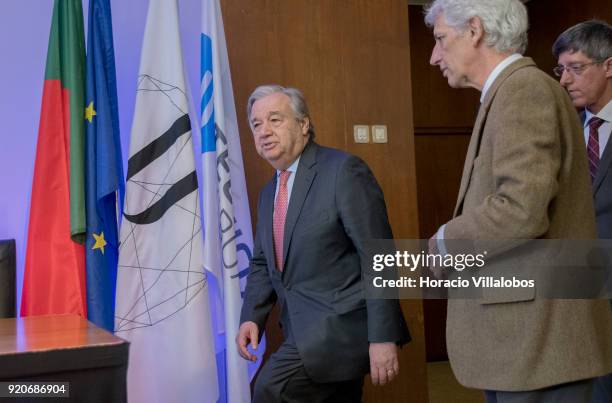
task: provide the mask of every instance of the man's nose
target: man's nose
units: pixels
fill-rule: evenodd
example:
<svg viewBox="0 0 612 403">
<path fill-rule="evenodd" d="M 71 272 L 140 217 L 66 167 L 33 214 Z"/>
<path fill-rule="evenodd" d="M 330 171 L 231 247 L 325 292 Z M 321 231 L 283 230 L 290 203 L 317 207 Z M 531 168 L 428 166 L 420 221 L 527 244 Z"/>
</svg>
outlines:
<svg viewBox="0 0 612 403">
<path fill-rule="evenodd" d="M 436 44 L 432 50 L 432 52 L 430 58 L 430 65 L 434 66 L 439 64 L 440 62 L 440 53 L 438 48 L 438 44 Z"/>
<path fill-rule="evenodd" d="M 272 131 L 272 126 L 270 122 L 270 121 L 265 120 L 262 124 L 262 128 L 265 134 L 270 134 Z"/>
<path fill-rule="evenodd" d="M 567 69 L 564 69 L 561 75 L 560 79 L 560 83 L 562 86 L 566 86 L 572 82 L 573 78 L 572 74 L 568 73 Z"/>
<path fill-rule="evenodd" d="M 263 121 L 259 126 L 257 129 L 257 135 L 260 136 L 268 136 L 271 132 L 270 127 L 271 129 L 271 127 L 268 121 Z"/>
</svg>

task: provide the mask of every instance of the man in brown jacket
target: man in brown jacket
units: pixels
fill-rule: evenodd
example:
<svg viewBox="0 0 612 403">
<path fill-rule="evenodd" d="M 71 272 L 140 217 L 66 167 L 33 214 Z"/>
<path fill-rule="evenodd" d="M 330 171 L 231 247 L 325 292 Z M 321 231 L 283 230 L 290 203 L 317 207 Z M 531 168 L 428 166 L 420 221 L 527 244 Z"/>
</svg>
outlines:
<svg viewBox="0 0 612 403">
<path fill-rule="evenodd" d="M 579 122 L 568 96 L 557 82 L 537 68 L 531 59 L 520 56 L 526 48 L 528 23 L 526 9 L 519 0 L 436 0 L 427 10 L 426 23 L 433 27 L 435 42 L 430 63 L 439 67 L 453 88 L 472 87 L 482 92 L 481 103 L 467 154 L 454 218 L 439 229 L 430 242 L 430 253 L 446 253 L 452 239 L 484 240 L 535 239 L 596 239 L 596 232 L 587 162 Z M 488 299 L 449 299 L 447 327 L 448 353 L 455 376 L 465 386 L 484 390 L 488 402 L 590 402 L 592 379 L 612 370 L 612 323 L 607 300 L 570 300 L 537 298 L 534 290 Z M 524 262 L 530 262 L 529 252 L 517 250 Z"/>
</svg>

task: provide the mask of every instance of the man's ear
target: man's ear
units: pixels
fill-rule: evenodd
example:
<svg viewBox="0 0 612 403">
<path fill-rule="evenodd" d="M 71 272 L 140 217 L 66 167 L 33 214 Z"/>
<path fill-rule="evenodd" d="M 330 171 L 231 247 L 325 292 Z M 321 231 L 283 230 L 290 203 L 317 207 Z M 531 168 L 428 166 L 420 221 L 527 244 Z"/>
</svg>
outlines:
<svg viewBox="0 0 612 403">
<path fill-rule="evenodd" d="M 302 132 L 303 135 L 307 135 L 310 127 L 310 121 L 308 117 L 306 117 L 301 120 L 300 124 Z"/>
<path fill-rule="evenodd" d="M 485 31 L 483 26 L 482 21 L 479 17 L 476 16 L 471 18 L 468 22 L 467 33 L 471 39 L 472 43 L 475 47 L 484 39 Z"/>
<path fill-rule="evenodd" d="M 609 57 L 602 63 L 605 71 L 606 78 L 610 79 L 611 77 L 612 79 L 612 57 Z"/>
</svg>

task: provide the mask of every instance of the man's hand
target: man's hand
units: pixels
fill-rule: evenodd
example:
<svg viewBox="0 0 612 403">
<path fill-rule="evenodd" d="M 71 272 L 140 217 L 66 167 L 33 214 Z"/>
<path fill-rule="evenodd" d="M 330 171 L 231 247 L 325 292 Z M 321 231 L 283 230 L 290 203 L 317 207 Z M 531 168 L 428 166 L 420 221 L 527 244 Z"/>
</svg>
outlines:
<svg viewBox="0 0 612 403">
<path fill-rule="evenodd" d="M 391 342 L 386 342 L 382 343 L 370 343 L 369 349 L 370 365 L 370 374 L 373 385 L 383 385 L 395 378 L 399 374 L 398 349 L 395 343 Z"/>
<path fill-rule="evenodd" d="M 249 352 L 247 346 L 250 341 L 252 349 L 256 350 L 258 346 L 258 337 L 259 333 L 257 324 L 251 321 L 248 321 L 241 324 L 238 334 L 236 337 L 236 343 L 239 354 L 245 359 L 253 362 L 257 360 L 257 357 Z"/>
</svg>

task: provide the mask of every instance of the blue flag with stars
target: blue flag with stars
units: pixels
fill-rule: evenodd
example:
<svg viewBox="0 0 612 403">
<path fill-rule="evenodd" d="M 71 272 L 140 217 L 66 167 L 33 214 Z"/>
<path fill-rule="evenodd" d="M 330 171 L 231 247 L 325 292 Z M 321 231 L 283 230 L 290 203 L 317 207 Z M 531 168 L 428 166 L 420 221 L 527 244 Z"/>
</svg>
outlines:
<svg viewBox="0 0 612 403">
<path fill-rule="evenodd" d="M 115 67 L 110 6 L 109 0 L 89 0 L 89 13 L 87 54 L 85 122 L 86 126 L 86 210 L 87 230 L 86 253 L 86 275 L 88 319 L 97 325 L 112 332 L 114 327 L 115 295 L 118 258 L 118 221 L 117 200 L 123 200 L 124 189 L 119 128 Z"/>
</svg>

